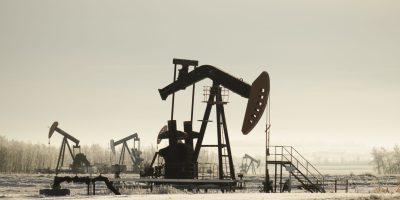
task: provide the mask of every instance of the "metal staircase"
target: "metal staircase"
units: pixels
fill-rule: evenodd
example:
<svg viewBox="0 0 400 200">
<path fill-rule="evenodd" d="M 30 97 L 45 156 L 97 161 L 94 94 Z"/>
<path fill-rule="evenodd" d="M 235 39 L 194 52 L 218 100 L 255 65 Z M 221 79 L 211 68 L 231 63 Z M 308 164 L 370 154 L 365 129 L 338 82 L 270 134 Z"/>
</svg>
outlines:
<svg viewBox="0 0 400 200">
<path fill-rule="evenodd" d="M 297 150 L 290 146 L 272 146 L 269 148 L 270 152 L 267 162 L 268 165 L 274 165 L 274 177 L 272 180 L 272 184 L 274 187 L 274 192 L 276 192 L 279 187 L 279 192 L 284 192 L 287 188 L 287 184 L 288 182 L 292 183 L 291 179 L 292 175 L 299 183 L 297 187 L 308 191 L 312 193 L 316 193 L 318 192 L 325 193 L 324 184 L 324 176 L 307 160 L 300 154 Z M 285 168 L 288 173 L 288 179 L 283 184 L 283 168 Z"/>
</svg>

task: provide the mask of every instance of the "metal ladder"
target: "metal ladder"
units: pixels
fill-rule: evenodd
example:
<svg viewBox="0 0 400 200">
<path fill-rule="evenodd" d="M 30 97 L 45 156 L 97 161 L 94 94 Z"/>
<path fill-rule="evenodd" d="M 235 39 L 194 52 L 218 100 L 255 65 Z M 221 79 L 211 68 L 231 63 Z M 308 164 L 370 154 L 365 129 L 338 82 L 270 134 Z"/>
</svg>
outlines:
<svg viewBox="0 0 400 200">
<path fill-rule="evenodd" d="M 224 137 L 221 138 L 221 139 L 223 147 L 222 148 L 222 155 L 221 153 L 223 167 L 224 171 L 223 169 L 224 174 L 223 175 L 223 179 L 231 179 L 231 175 L 229 161 L 229 156 L 227 150 L 226 142 Z M 222 135 L 224 135 L 224 131 L 221 127 Z M 221 122 L 220 126 L 224 125 Z"/>
</svg>

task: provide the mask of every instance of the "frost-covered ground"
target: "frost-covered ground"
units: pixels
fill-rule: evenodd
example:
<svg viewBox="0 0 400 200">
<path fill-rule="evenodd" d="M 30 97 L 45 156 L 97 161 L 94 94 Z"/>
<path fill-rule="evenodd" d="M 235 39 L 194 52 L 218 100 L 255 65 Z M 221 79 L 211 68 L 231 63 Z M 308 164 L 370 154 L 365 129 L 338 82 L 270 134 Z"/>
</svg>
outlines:
<svg viewBox="0 0 400 200">
<path fill-rule="evenodd" d="M 400 194 L 372 194 L 350 193 L 326 193 L 322 194 L 320 193 L 316 194 L 304 193 L 276 193 L 272 194 L 258 193 L 230 193 L 226 194 L 219 193 L 215 194 L 157 194 L 135 195 L 107 196 L 72 196 L 68 197 L 46 198 L 42 199 L 96 199 L 101 200 L 105 199 L 120 200 L 163 200 L 218 200 L 226 199 L 231 200 L 297 200 L 312 200 L 325 199 L 338 200 L 336 199 L 345 200 L 376 200 L 380 199 L 385 200 L 400 200 Z M 27 196 L 26 199 L 30 199 Z"/>
<path fill-rule="evenodd" d="M 210 200 L 219 199 L 240 200 L 244 199 L 259 200 L 303 199 L 353 199 L 357 200 L 368 199 L 400 199 L 400 187 L 398 186 L 399 180 L 397 176 L 374 177 L 370 176 L 357 176 L 349 177 L 353 180 L 349 186 L 349 193 L 345 193 L 343 187 L 338 189 L 338 193 L 334 193 L 330 188 L 327 193 L 321 194 L 312 194 L 302 191 L 293 189 L 292 193 L 280 193 L 269 194 L 259 193 L 256 187 L 252 189 L 237 191 L 234 193 L 226 193 L 224 194 L 214 190 L 207 193 L 194 194 L 169 187 L 161 188 L 155 188 L 153 192 L 143 189 L 137 189 L 133 190 L 128 188 L 120 190 L 123 195 L 119 196 L 112 195 L 103 184 L 96 184 L 96 196 L 86 196 L 86 185 L 82 184 L 66 183 L 62 184 L 62 188 L 67 188 L 71 190 L 71 196 L 67 197 L 59 197 L 55 198 L 45 197 L 38 194 L 39 189 L 49 188 L 54 175 L 10 174 L 0 174 L 0 199 L 34 199 L 38 198 L 49 199 L 127 199 L 154 200 L 181 199 L 190 200 L 205 199 Z M 261 180 L 261 177 L 246 177 L 253 180 Z M 336 176 L 336 178 L 350 178 L 347 176 Z"/>
</svg>

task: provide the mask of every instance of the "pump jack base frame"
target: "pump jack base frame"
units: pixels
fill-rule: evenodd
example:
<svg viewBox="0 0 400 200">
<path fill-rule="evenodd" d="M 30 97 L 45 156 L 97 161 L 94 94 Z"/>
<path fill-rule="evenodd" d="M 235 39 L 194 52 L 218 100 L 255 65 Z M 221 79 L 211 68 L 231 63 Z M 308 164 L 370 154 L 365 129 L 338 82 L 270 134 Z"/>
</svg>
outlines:
<svg viewBox="0 0 400 200">
<path fill-rule="evenodd" d="M 144 183 L 150 186 L 150 190 L 152 190 L 153 186 L 165 185 L 169 185 L 175 188 L 180 189 L 197 190 L 202 189 L 206 190 L 211 189 L 221 190 L 223 192 L 233 192 L 237 189 L 240 189 L 237 184 L 245 182 L 242 180 L 228 180 L 210 179 L 204 180 L 206 179 L 164 179 L 144 178 L 118 178 L 114 179 L 110 179 L 110 181 L 122 181 L 129 182 Z"/>
</svg>

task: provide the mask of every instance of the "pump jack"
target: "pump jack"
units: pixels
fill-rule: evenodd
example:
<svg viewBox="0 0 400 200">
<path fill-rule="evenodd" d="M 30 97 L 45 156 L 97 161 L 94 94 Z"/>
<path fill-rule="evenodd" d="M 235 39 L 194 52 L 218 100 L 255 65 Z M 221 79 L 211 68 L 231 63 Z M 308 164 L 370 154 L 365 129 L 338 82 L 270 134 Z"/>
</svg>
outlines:
<svg viewBox="0 0 400 200">
<path fill-rule="evenodd" d="M 90 167 L 90 162 L 89 162 L 84 154 L 80 152 L 80 147 L 79 145 L 80 141 L 74 137 L 62 130 L 62 129 L 58 128 L 58 121 L 54 122 L 50 128 L 48 137 L 50 141 L 50 139 L 55 131 L 56 132 L 57 132 L 63 136 L 64 136 L 61 145 L 59 155 L 55 172 L 56 172 L 57 175 L 60 171 L 64 163 L 64 160 L 66 147 L 68 147 L 69 152 L 73 161 L 72 165 L 70 165 L 70 169 L 71 169 L 73 173 L 77 173 L 81 171 L 82 167 L 86 167 L 86 172 L 89 165 Z M 69 140 L 75 144 L 72 150 L 68 141 Z M 78 149 L 79 154 L 78 152 L 75 156 L 75 149 Z"/>
<path fill-rule="evenodd" d="M 252 171 L 252 174 L 255 175 L 256 175 L 256 167 L 257 169 L 260 165 L 260 160 L 258 160 L 254 158 L 247 154 L 245 154 L 242 159 L 241 172 L 247 174 L 248 174 L 251 167 Z"/>
<path fill-rule="evenodd" d="M 127 151 L 130 158 L 131 159 L 133 168 L 132 171 L 137 173 L 140 171 L 143 160 L 140 156 L 141 153 L 140 148 L 140 138 L 139 138 L 137 133 L 135 133 L 115 142 L 112 139 L 110 142 L 111 149 L 113 154 L 115 155 L 116 153 L 115 147 L 121 144 L 123 145 L 120 153 L 118 165 L 123 167 L 124 163 L 125 157 L 125 152 Z M 132 150 L 129 148 L 127 142 L 132 139 L 134 141 Z"/>
<path fill-rule="evenodd" d="M 229 140 L 224 108 L 224 104 L 221 93 L 221 86 L 222 86 L 243 97 L 249 98 L 242 126 L 242 132 L 245 136 L 254 128 L 260 119 L 265 109 L 269 95 L 269 77 L 267 72 L 262 72 L 256 80 L 250 85 L 237 78 L 210 65 L 204 65 L 197 67 L 199 61 L 190 60 L 174 59 L 175 69 L 173 82 L 165 87 L 159 90 L 160 96 L 164 101 L 172 93 L 172 103 L 171 120 L 168 121 L 168 129 L 158 135 L 158 139 L 169 139 L 169 146 L 160 150 L 158 154 L 165 159 L 165 171 L 164 178 L 169 178 L 176 179 L 181 178 L 190 179 L 197 178 L 197 161 L 201 147 L 218 147 L 218 169 L 219 179 L 228 179 L 235 180 L 235 175 Z M 209 95 L 206 108 L 199 133 L 192 130 L 193 110 L 194 84 L 206 78 L 212 79 L 213 83 Z M 173 118 L 174 106 L 174 93 L 183 89 L 193 84 L 191 121 L 184 122 L 184 130 L 183 132 L 176 129 L 176 122 Z M 208 124 L 211 110 L 214 105 L 216 106 L 217 120 L 217 145 L 204 145 L 202 144 L 207 125 Z M 178 65 L 182 66 L 176 80 L 176 69 Z M 196 146 L 193 145 L 193 139 L 197 139 Z M 224 158 L 228 158 L 228 163 L 223 163 Z M 189 66 L 194 66 L 193 70 L 189 72 Z M 223 154 L 223 148 L 226 148 L 226 154 Z M 182 140 L 186 143 L 178 142 Z"/>
</svg>

